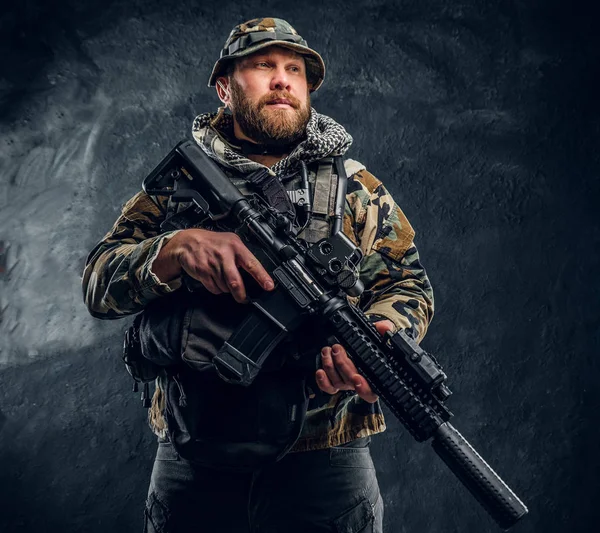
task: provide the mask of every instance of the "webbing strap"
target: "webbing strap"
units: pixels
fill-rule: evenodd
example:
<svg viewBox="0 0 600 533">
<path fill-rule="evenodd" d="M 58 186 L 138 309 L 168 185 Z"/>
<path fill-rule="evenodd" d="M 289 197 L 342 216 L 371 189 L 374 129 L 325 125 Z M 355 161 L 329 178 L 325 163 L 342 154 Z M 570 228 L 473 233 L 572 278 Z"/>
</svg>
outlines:
<svg viewBox="0 0 600 533">
<path fill-rule="evenodd" d="M 333 162 L 333 158 L 328 158 L 320 161 L 316 176 L 316 180 L 314 189 L 313 206 L 313 214 L 314 214 L 326 217 L 330 214 L 330 199 L 332 186 Z"/>
<path fill-rule="evenodd" d="M 338 185 L 338 178 L 337 174 L 334 170 L 334 158 L 327 158 L 319 161 L 316 173 L 316 177 L 314 187 L 312 216 L 308 225 L 302 234 L 302 238 L 307 242 L 312 244 L 330 236 L 333 217 L 335 213 L 336 197 Z"/>
</svg>

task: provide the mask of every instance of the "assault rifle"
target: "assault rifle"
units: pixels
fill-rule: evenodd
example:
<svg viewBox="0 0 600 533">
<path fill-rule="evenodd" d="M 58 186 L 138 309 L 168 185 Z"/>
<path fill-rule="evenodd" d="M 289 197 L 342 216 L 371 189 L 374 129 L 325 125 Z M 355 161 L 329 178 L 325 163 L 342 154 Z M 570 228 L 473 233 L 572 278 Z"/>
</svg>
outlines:
<svg viewBox="0 0 600 533">
<path fill-rule="evenodd" d="M 253 310 L 215 357 L 214 364 L 223 379 L 243 386 L 252 383 L 266 358 L 287 333 L 295 330 L 310 317 L 318 317 L 330 337 L 344 346 L 358 369 L 365 377 L 374 391 L 418 442 L 431 439 L 434 450 L 502 528 L 507 529 L 529 512 L 524 504 L 455 428 L 449 422 L 452 415 L 444 403 L 451 394 L 445 383 L 447 377 L 434 357 L 426 352 L 405 332 L 379 334 L 360 309 L 348 303 L 346 295 L 358 296 L 363 290 L 357 275 L 362 253 L 340 230 L 345 194 L 345 180 L 338 187 L 338 203 L 333 235 L 309 246 L 298 239 L 290 221 L 260 198 L 244 196 L 221 169 L 193 141 L 183 141 L 176 146 L 144 181 L 143 188 L 149 195 L 168 195 L 176 202 L 188 202 L 199 218 L 212 221 L 226 220 L 233 225 L 275 281 L 277 287 L 272 291 L 263 291 L 252 300 Z"/>
</svg>

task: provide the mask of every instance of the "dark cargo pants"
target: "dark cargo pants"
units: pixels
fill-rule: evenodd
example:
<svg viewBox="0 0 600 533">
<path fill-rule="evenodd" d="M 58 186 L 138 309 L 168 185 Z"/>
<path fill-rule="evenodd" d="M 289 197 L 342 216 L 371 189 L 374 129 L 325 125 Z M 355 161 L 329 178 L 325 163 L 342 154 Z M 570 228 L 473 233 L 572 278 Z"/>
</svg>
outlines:
<svg viewBox="0 0 600 533">
<path fill-rule="evenodd" d="M 322 450 L 289 454 L 277 463 L 251 474 L 232 473 L 202 468 L 180 458 L 169 443 L 160 443 L 153 469 L 145 512 L 145 533 L 322 533 L 382 533 L 383 504 L 368 445 L 370 438 L 362 438 L 343 446 Z"/>
</svg>

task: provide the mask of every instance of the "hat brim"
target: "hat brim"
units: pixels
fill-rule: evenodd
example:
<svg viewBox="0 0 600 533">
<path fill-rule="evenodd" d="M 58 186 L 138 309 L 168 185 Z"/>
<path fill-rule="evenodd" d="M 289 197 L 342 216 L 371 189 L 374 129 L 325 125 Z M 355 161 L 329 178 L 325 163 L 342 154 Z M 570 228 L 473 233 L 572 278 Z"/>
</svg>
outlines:
<svg viewBox="0 0 600 533">
<path fill-rule="evenodd" d="M 311 92 L 315 91 L 322 85 L 325 74 L 325 66 L 322 57 L 315 51 L 307 47 L 286 41 L 274 40 L 256 43 L 242 50 L 219 59 L 214 66 L 207 86 L 211 87 L 215 85 L 218 77 L 222 75 L 225 68 L 228 63 L 238 58 L 250 55 L 261 49 L 272 46 L 278 46 L 292 50 L 300 54 L 305 58 L 307 71 L 307 79 L 311 85 Z"/>
</svg>

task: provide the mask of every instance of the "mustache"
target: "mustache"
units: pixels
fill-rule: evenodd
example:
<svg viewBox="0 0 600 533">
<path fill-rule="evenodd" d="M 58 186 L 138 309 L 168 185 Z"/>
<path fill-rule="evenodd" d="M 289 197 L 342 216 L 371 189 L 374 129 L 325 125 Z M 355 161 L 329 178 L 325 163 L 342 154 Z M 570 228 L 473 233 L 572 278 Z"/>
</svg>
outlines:
<svg viewBox="0 0 600 533">
<path fill-rule="evenodd" d="M 270 103 L 280 99 L 285 99 L 289 101 L 291 106 L 295 109 L 300 108 L 300 101 L 296 98 L 292 96 L 288 93 L 284 91 L 283 92 L 273 92 L 261 98 L 259 102 L 259 107 L 262 108 Z"/>
</svg>

